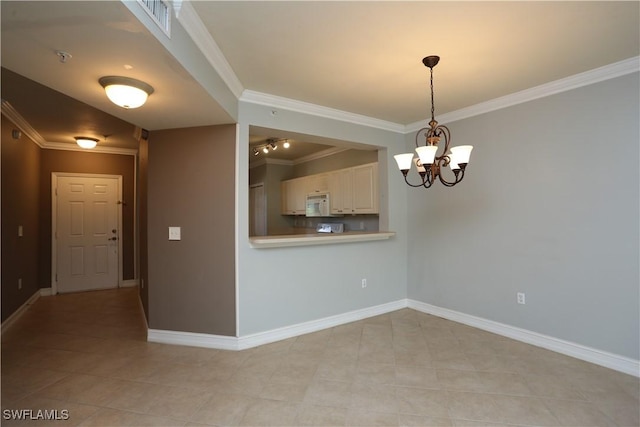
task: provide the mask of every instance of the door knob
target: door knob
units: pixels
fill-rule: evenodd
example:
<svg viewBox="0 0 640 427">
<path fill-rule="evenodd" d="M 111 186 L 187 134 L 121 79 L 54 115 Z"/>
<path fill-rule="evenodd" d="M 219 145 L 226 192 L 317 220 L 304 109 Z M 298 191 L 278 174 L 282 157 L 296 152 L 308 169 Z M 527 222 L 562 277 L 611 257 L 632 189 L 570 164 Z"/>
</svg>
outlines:
<svg viewBox="0 0 640 427">
<path fill-rule="evenodd" d="M 116 241 L 117 239 L 117 237 L 113 237 L 108 239 L 110 241 Z"/>
</svg>

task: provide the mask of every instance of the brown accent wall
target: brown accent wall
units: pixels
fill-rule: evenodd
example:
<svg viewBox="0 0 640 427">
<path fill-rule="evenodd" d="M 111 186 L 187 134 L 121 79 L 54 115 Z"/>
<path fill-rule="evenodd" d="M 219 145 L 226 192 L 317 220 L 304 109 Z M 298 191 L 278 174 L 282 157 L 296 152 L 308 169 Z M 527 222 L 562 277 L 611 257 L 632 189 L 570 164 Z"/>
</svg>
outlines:
<svg viewBox="0 0 640 427">
<path fill-rule="evenodd" d="M 42 150 L 31 140 L 24 135 L 19 139 L 12 138 L 12 130 L 17 128 L 2 115 L 1 129 L 1 241 L 1 320 L 6 320 L 12 313 L 26 302 L 39 289 L 38 276 L 40 206 L 39 185 L 41 154 Z M 18 226 L 23 227 L 23 237 L 18 236 Z M 22 279 L 22 288 L 18 290 L 18 279 Z"/>
<path fill-rule="evenodd" d="M 52 269 L 51 260 L 51 216 L 52 212 L 51 185 L 51 173 L 53 172 L 123 175 L 123 200 L 125 204 L 122 209 L 123 228 L 121 232 L 123 247 L 123 280 L 135 279 L 134 221 L 135 193 L 134 189 L 135 157 L 130 155 L 109 154 L 90 152 L 68 151 L 44 149 L 41 156 L 40 193 L 40 205 L 41 209 L 40 222 L 40 287 L 49 287 L 51 283 L 51 273 Z"/>
<path fill-rule="evenodd" d="M 153 329 L 181 331 L 231 336 L 236 336 L 235 306 L 235 124 L 182 129 L 155 131 L 150 134 L 148 153 L 148 288 L 149 326 Z M 181 226 L 181 241 L 168 241 L 168 226 Z"/>
</svg>

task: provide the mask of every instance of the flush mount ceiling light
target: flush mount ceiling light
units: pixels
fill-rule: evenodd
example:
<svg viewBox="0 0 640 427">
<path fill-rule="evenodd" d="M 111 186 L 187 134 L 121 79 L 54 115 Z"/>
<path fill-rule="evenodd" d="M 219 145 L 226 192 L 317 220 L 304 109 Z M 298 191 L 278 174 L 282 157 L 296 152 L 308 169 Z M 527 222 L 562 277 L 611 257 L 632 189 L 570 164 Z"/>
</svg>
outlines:
<svg viewBox="0 0 640 427">
<path fill-rule="evenodd" d="M 97 145 L 98 139 L 87 137 L 75 137 L 75 138 L 77 145 L 84 149 L 93 149 Z"/>
<path fill-rule="evenodd" d="M 451 187 L 462 181 L 473 147 L 469 144 L 450 148 L 450 131 L 446 126 L 438 124 L 434 117 L 434 110 L 433 69 L 439 62 L 439 56 L 427 56 L 422 61 L 424 65 L 430 69 L 431 109 L 431 120 L 428 127 L 420 129 L 416 135 L 416 151 L 419 157 L 414 159 L 414 153 L 399 154 L 394 156 L 407 184 L 412 187 L 422 187 L 429 188 L 437 178 L 444 186 Z M 411 184 L 406 177 L 414 162 L 422 181 L 418 184 Z M 443 177 L 443 172 L 447 166 L 452 170 L 454 178 L 451 182 Z M 438 144 L 442 137 L 444 141 L 444 147 L 441 155 L 437 156 Z M 420 147 L 418 139 L 424 130 L 425 145 Z"/>
<path fill-rule="evenodd" d="M 278 143 L 282 143 L 284 148 L 289 148 L 290 144 L 288 140 L 284 139 L 280 140 L 276 139 L 268 139 L 266 143 L 262 145 L 257 146 L 253 148 L 253 155 L 256 156 L 262 151 L 264 154 L 268 154 L 271 151 L 275 151 L 278 147 Z"/>
<path fill-rule="evenodd" d="M 126 109 L 133 109 L 142 106 L 146 101 L 148 96 L 154 92 L 153 87 L 146 83 L 132 78 L 117 76 L 106 76 L 99 79 L 99 82 L 104 88 L 108 98 L 115 104 Z"/>
</svg>

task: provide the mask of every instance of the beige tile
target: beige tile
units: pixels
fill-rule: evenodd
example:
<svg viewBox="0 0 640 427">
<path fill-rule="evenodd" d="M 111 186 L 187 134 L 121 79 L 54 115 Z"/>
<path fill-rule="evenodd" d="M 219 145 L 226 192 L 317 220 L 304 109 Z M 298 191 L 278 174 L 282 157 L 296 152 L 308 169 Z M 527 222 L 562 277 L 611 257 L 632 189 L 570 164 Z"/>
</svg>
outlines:
<svg viewBox="0 0 640 427">
<path fill-rule="evenodd" d="M 530 397 L 519 397 L 511 396 L 493 395 L 492 399 L 500 422 L 506 423 L 530 425 L 541 426 L 554 426 L 559 424 L 559 421 L 555 418 L 541 399 Z"/>
<path fill-rule="evenodd" d="M 388 384 L 394 384 L 396 376 L 395 364 L 367 362 L 359 362 L 357 365 L 357 373 L 354 380 L 360 382 L 366 382 Z"/>
<path fill-rule="evenodd" d="M 581 426 L 585 427 L 590 426 L 607 427 L 616 425 L 613 420 L 607 417 L 592 404 L 589 402 L 583 401 L 561 400 L 545 400 L 546 405 L 560 422 L 561 426 Z"/>
<path fill-rule="evenodd" d="M 349 426 L 361 426 L 374 427 L 376 426 L 385 427 L 399 426 L 398 415 L 394 413 L 390 413 L 378 412 L 356 408 L 348 410 L 346 425 Z"/>
<path fill-rule="evenodd" d="M 304 404 L 299 407 L 294 424 L 301 426 L 316 426 L 320 427 L 345 426 L 347 414 L 347 409 L 336 407 L 320 406 L 308 404 Z"/>
<path fill-rule="evenodd" d="M 396 413 L 398 410 L 398 404 L 395 393 L 395 387 L 386 384 L 364 383 L 356 383 L 351 384 L 351 398 L 349 407 L 354 408 L 381 412 Z"/>
<path fill-rule="evenodd" d="M 239 425 L 244 426 L 296 426 L 296 418 L 298 411 L 298 404 L 287 402 L 274 401 L 265 399 L 256 399 L 251 403 L 246 412 Z"/>
<path fill-rule="evenodd" d="M 210 425 L 235 426 L 239 425 L 240 421 L 244 416 L 247 410 L 256 399 L 248 396 L 237 394 L 214 393 L 210 399 L 202 405 L 190 419 L 190 421 L 202 423 Z"/>
<path fill-rule="evenodd" d="M 447 418 L 439 418 L 423 416 L 412 415 L 404 414 L 398 414 L 398 425 L 405 427 L 447 427 L 453 425 L 451 421 Z"/>
<path fill-rule="evenodd" d="M 452 419 L 461 419 L 473 421 L 492 422 L 500 422 L 498 410 L 491 395 L 478 393 L 462 392 L 452 392 L 450 391 L 446 393 L 448 400 L 447 402 L 448 406 L 449 414 Z"/>
<path fill-rule="evenodd" d="M 340 407 L 345 408 L 349 407 L 351 398 L 351 383 L 347 382 L 322 380 L 316 380 L 308 387 L 304 400 L 306 404 L 334 407 Z"/>
<path fill-rule="evenodd" d="M 127 387 L 128 382 L 122 380 L 79 374 L 71 374 L 60 381 L 39 391 L 37 394 L 43 397 L 54 399 L 99 406 L 104 406 Z"/>
<path fill-rule="evenodd" d="M 258 397 L 266 399 L 293 402 L 301 402 L 305 397 L 308 386 L 304 384 L 271 383 L 270 382 L 264 385 Z"/>
<path fill-rule="evenodd" d="M 52 385 L 70 375 L 69 373 L 25 366 L 19 366 L 10 370 L 3 369 L 1 379 L 3 395 L 5 390 L 15 388 L 23 390 L 27 392 L 33 392 L 48 386 Z"/>
<path fill-rule="evenodd" d="M 185 425 L 185 422 L 168 418 L 117 410 L 105 408 L 99 411 L 88 419 L 83 421 L 79 426 L 88 427 L 123 426 L 139 426 L 160 427 L 164 426 L 171 427 L 181 427 Z"/>
<path fill-rule="evenodd" d="M 183 388 L 142 383 L 131 383 L 105 406 L 117 409 L 143 413 L 183 420 L 188 420 L 206 402 L 211 398 L 212 394 L 198 390 L 188 389 Z"/>
<path fill-rule="evenodd" d="M 395 374 L 395 384 L 399 386 L 423 388 L 436 389 L 442 388 L 437 377 L 436 370 L 428 367 L 407 365 L 396 365 Z"/>
<path fill-rule="evenodd" d="M 569 383 L 564 379 L 556 376 L 548 375 L 523 375 L 522 378 L 533 395 L 541 397 L 562 399 L 581 400 L 585 400 L 584 394 L 576 387 Z"/>
<path fill-rule="evenodd" d="M 415 415 L 420 415 L 441 418 L 448 418 L 449 414 L 448 409 L 448 398 L 445 393 L 437 390 L 432 390 L 397 387 L 396 390 L 397 408 L 399 413 Z"/>
<path fill-rule="evenodd" d="M 356 360 L 336 358 L 329 358 L 320 362 L 315 374 L 317 379 L 332 380 L 345 381 L 350 382 L 355 379 L 358 368 L 358 364 Z"/>
<path fill-rule="evenodd" d="M 582 392 L 594 407 L 596 407 L 607 416 L 612 419 L 620 426 L 636 426 L 640 425 L 640 401 L 635 397 L 624 392 Z"/>
</svg>

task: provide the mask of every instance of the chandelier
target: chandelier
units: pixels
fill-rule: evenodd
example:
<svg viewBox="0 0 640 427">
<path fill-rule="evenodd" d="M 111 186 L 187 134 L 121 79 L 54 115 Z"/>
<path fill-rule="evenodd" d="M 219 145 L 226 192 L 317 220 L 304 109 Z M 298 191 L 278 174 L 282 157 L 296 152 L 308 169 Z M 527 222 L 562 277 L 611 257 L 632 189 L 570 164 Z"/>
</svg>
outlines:
<svg viewBox="0 0 640 427">
<path fill-rule="evenodd" d="M 439 125 L 434 116 L 433 68 L 439 63 L 439 56 L 427 56 L 422 61 L 424 65 L 430 69 L 431 109 L 431 120 L 428 127 L 421 128 L 416 135 L 416 151 L 419 157 L 414 159 L 414 153 L 399 154 L 394 156 L 398 166 L 404 177 L 406 183 L 412 187 L 421 187 L 430 188 L 437 178 L 444 186 L 451 187 L 461 182 L 473 147 L 469 145 L 450 147 L 451 138 L 449 129 L 443 125 Z M 414 162 L 422 182 L 418 184 L 411 184 L 407 177 L 410 168 Z M 452 179 L 448 180 L 442 175 L 446 167 L 450 168 L 453 173 Z M 438 146 L 440 139 L 444 139 L 444 146 L 441 155 L 437 156 Z M 418 139 L 424 130 L 425 145 L 420 146 Z"/>
<path fill-rule="evenodd" d="M 267 155 L 271 151 L 275 151 L 278 147 L 278 143 L 282 142 L 283 147 L 286 149 L 290 147 L 290 142 L 286 139 L 279 140 L 277 139 L 268 139 L 266 143 L 253 148 L 253 155 L 256 156 L 260 154 L 260 151 Z"/>
</svg>

